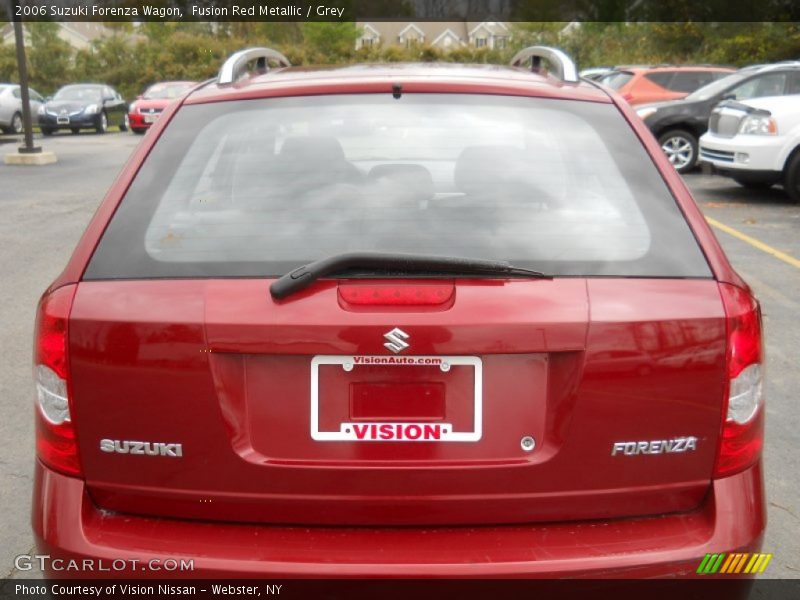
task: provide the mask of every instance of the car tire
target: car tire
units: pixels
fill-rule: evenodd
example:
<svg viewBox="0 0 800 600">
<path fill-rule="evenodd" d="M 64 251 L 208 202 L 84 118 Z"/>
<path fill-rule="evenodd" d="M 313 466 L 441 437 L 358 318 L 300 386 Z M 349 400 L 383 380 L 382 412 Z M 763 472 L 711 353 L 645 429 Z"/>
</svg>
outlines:
<svg viewBox="0 0 800 600">
<path fill-rule="evenodd" d="M 23 121 L 22 116 L 18 111 L 12 117 L 9 128 L 9 133 L 14 134 L 19 134 L 23 133 L 24 129 Z"/>
<path fill-rule="evenodd" d="M 784 179 L 784 188 L 789 197 L 795 202 L 800 202 L 800 151 L 797 151 L 786 167 Z"/>
<path fill-rule="evenodd" d="M 769 181 L 757 180 L 746 180 L 735 178 L 732 179 L 741 186 L 749 190 L 759 191 L 763 191 L 767 190 L 773 186 L 774 182 Z"/>
<path fill-rule="evenodd" d="M 45 136 L 50 136 L 53 134 L 54 130 L 50 128 L 44 127 L 40 127 L 41 133 Z"/>
<path fill-rule="evenodd" d="M 698 154 L 698 141 L 696 136 L 688 131 L 680 129 L 671 129 L 661 134 L 658 139 L 659 144 L 677 171 L 682 174 L 687 172 L 696 166 Z"/>
<path fill-rule="evenodd" d="M 129 117 L 127 113 L 124 115 L 123 122 L 120 124 L 119 129 L 123 132 L 128 131 L 129 127 Z"/>
<path fill-rule="evenodd" d="M 98 117 L 97 122 L 95 128 L 97 134 L 106 134 L 108 127 L 108 120 L 107 116 L 105 112 L 101 112 Z"/>
</svg>

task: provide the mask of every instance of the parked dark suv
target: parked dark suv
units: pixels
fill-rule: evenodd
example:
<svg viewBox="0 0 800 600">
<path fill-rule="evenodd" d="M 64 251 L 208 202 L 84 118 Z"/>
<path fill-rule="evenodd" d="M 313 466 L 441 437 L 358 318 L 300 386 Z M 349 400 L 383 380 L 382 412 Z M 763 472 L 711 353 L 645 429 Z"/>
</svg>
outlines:
<svg viewBox="0 0 800 600">
<path fill-rule="evenodd" d="M 760 97 L 775 96 L 800 93 L 800 62 L 786 62 L 747 67 L 703 87 L 683 99 L 637 106 L 636 111 L 657 138 L 664 151 L 678 172 L 683 173 L 692 169 L 698 161 L 698 139 L 707 131 L 711 111 L 720 101 L 728 99 L 743 100 Z"/>
</svg>

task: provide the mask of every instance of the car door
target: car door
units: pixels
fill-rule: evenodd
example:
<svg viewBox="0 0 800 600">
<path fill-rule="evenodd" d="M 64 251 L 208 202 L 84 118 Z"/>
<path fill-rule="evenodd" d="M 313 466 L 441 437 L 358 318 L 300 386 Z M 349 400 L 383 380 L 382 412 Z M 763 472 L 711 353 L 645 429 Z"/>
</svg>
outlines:
<svg viewBox="0 0 800 600">
<path fill-rule="evenodd" d="M 121 124 L 124 122 L 125 116 L 127 113 L 127 105 L 123 97 L 119 92 L 112 88 L 113 93 L 115 98 L 116 108 L 116 113 L 119 123 Z"/>
<path fill-rule="evenodd" d="M 656 71 L 645 74 L 641 81 L 644 83 L 637 91 L 636 103 L 644 103 L 665 101 L 682 98 L 686 94 L 675 93 L 670 86 L 675 75 L 675 71 L 667 70 L 665 71 Z"/>
<path fill-rule="evenodd" d="M 105 86 L 103 88 L 103 103 L 105 108 L 109 123 L 111 125 L 120 123 L 122 119 L 121 100 L 118 94 L 111 87 Z"/>
<path fill-rule="evenodd" d="M 31 114 L 32 122 L 37 122 L 38 118 L 38 113 L 39 109 L 44 102 L 44 98 L 35 90 L 29 87 L 29 102 Z"/>
<path fill-rule="evenodd" d="M 0 86 L 0 123 L 6 124 L 10 122 L 13 112 L 15 102 L 10 88 L 6 87 Z"/>
<path fill-rule="evenodd" d="M 725 97 L 740 101 L 763 97 L 784 95 L 787 85 L 789 73 L 784 71 L 780 72 L 769 72 L 757 75 L 738 85 L 728 92 Z"/>
<path fill-rule="evenodd" d="M 800 94 L 800 70 L 790 73 L 785 92 L 786 95 L 795 95 Z"/>
</svg>

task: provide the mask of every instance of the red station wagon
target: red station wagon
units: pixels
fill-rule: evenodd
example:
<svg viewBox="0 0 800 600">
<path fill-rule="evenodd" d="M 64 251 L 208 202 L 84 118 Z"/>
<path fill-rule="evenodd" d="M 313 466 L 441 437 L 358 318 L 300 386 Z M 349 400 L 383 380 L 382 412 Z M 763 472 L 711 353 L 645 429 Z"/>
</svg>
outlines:
<svg viewBox="0 0 800 600">
<path fill-rule="evenodd" d="M 32 522 L 40 552 L 59 558 L 104 561 L 176 557 L 193 561 L 192 576 L 413 576 L 647 577 L 693 575 L 705 553 L 759 550 L 766 522 L 761 459 L 763 438 L 762 343 L 759 304 L 724 255 L 685 185 L 645 126 L 619 95 L 578 78 L 572 61 L 559 50 L 535 46 L 518 53 L 511 66 L 381 65 L 295 70 L 272 49 L 249 49 L 231 56 L 218 75 L 168 107 L 133 154 L 84 234 L 66 268 L 40 300 L 35 341 L 37 459 Z M 121 574 L 148 575 L 133 566 Z"/>
</svg>

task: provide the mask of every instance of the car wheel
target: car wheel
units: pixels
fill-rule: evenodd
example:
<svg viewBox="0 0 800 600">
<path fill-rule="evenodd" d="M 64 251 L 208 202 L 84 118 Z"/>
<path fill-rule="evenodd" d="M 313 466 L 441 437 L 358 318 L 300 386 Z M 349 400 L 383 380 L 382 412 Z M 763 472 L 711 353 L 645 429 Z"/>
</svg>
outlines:
<svg viewBox="0 0 800 600">
<path fill-rule="evenodd" d="M 784 182 L 784 189 L 791 199 L 796 202 L 800 202 L 800 152 L 796 152 L 786 168 Z"/>
<path fill-rule="evenodd" d="M 40 129 L 42 134 L 45 136 L 51 136 L 53 133 L 53 129 L 45 127 L 41 127 Z"/>
<path fill-rule="evenodd" d="M 78 134 L 80 133 L 80 129 L 75 127 L 73 128 L 71 128 L 71 130 L 72 134 Z"/>
<path fill-rule="evenodd" d="M 746 180 L 735 178 L 733 178 L 736 183 L 747 189 L 757 191 L 763 191 L 771 188 L 774 183 L 769 181 L 750 180 Z"/>
<path fill-rule="evenodd" d="M 103 134 L 107 132 L 108 126 L 108 120 L 107 116 L 105 112 L 101 112 L 96 125 L 95 129 L 98 134 Z"/>
<path fill-rule="evenodd" d="M 675 168 L 680 173 L 685 173 L 694 167 L 697 161 L 698 144 L 697 139 L 694 135 L 684 130 L 676 130 L 668 130 L 660 136 L 658 140 L 663 150 Z"/>
<path fill-rule="evenodd" d="M 130 125 L 129 122 L 129 118 L 128 114 L 125 114 L 124 117 L 122 124 L 121 123 L 119 127 L 121 132 L 122 130 L 123 132 L 128 130 Z"/>
<path fill-rule="evenodd" d="M 10 133 L 15 134 L 19 134 L 23 133 L 23 121 L 22 117 L 20 113 L 14 113 L 11 121 L 10 128 Z"/>
</svg>

